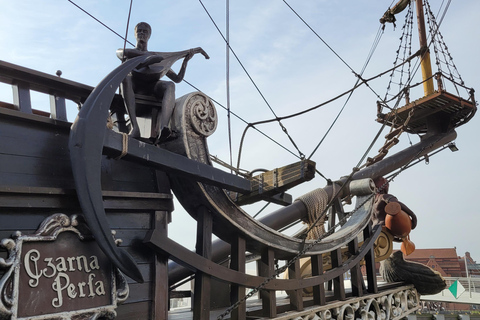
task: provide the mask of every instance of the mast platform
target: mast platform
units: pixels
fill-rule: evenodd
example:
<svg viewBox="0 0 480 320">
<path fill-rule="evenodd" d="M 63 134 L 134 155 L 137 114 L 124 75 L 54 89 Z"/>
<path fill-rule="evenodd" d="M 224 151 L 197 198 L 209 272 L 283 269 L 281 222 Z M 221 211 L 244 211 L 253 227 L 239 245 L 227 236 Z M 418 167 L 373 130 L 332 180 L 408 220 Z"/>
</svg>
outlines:
<svg viewBox="0 0 480 320">
<path fill-rule="evenodd" d="M 446 119 L 448 125 L 448 129 L 453 129 L 469 121 L 475 113 L 477 108 L 472 91 L 470 101 L 442 90 L 440 90 L 412 102 L 398 109 L 385 114 L 379 111 L 377 121 L 385 124 L 394 128 L 398 128 L 404 126 L 404 131 L 415 134 L 419 134 L 426 133 L 427 129 L 427 124 L 433 116 L 438 119 Z"/>
</svg>

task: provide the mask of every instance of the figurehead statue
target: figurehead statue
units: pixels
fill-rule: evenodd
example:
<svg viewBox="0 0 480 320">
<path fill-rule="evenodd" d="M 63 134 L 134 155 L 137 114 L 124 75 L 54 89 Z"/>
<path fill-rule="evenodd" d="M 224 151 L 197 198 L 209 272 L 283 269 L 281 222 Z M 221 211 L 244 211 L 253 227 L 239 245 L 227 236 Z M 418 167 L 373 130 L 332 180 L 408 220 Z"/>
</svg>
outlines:
<svg viewBox="0 0 480 320">
<path fill-rule="evenodd" d="M 157 114 L 157 119 L 152 119 L 152 123 L 156 124 L 155 132 L 156 136 L 149 138 L 156 144 L 169 138 L 172 133 L 168 126 L 175 104 L 175 83 L 181 82 L 184 77 L 188 61 L 192 58 L 195 53 L 201 53 L 208 59 L 208 55 L 200 48 L 191 49 L 186 51 L 170 53 L 148 51 L 148 41 L 150 38 L 152 30 L 149 24 L 145 22 L 140 22 L 135 27 L 135 36 L 137 43 L 135 48 L 131 49 L 117 49 L 117 57 L 123 61 L 142 55 L 147 55 L 151 57 L 146 61 L 135 68 L 123 81 L 121 85 L 121 92 L 124 99 L 125 106 L 129 115 L 131 124 L 131 128 L 129 135 L 134 138 L 140 138 L 140 132 L 137 120 L 137 108 L 135 100 L 135 94 L 139 93 L 147 95 L 153 95 L 161 104 L 161 110 Z M 183 62 L 178 73 L 174 72 L 171 67 L 174 62 L 183 57 Z M 164 80 L 165 76 L 170 80 Z"/>
</svg>

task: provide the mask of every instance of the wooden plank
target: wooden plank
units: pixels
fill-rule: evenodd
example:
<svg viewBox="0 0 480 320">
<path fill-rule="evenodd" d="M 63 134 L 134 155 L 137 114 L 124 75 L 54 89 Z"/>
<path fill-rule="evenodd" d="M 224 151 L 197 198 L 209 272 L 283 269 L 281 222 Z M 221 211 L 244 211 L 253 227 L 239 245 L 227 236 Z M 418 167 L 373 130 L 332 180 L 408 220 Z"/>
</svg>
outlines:
<svg viewBox="0 0 480 320">
<path fill-rule="evenodd" d="M 267 200 L 272 197 L 287 190 L 304 182 L 309 181 L 314 178 L 315 172 L 315 162 L 308 160 L 302 160 L 302 161 L 256 175 L 252 179 L 252 185 L 250 193 L 239 194 L 233 199 L 240 205 L 250 204 L 262 200 Z"/>
<path fill-rule="evenodd" d="M 116 310 L 117 314 L 116 320 L 121 320 L 144 319 L 152 319 L 151 309 L 152 301 L 143 301 L 136 303 L 129 303 L 125 302 L 125 303 L 119 305 Z"/>
<path fill-rule="evenodd" d="M 154 272 L 152 270 L 152 262 L 146 263 L 138 260 L 134 257 L 140 271 L 143 277 L 145 282 L 143 283 L 153 283 L 155 279 L 153 277 Z M 128 284 L 136 284 L 138 283 L 127 276 L 125 276 L 126 279 Z"/>
<path fill-rule="evenodd" d="M 77 197 L 74 193 L 69 195 L 47 194 L 27 194 L 3 192 L 0 191 L 0 208 L 15 210 L 16 213 L 18 210 L 31 211 L 35 209 L 60 209 L 66 211 L 74 210 L 79 211 L 80 209 Z M 132 226 L 136 226 L 139 221 L 136 220 L 139 213 L 148 213 L 153 210 L 163 210 L 172 211 L 173 207 L 173 200 L 169 199 L 146 199 L 138 198 L 124 199 L 104 197 L 104 205 L 107 210 L 127 210 L 135 212 L 136 217 L 132 219 L 134 223 Z M 24 206 L 28 202 L 28 207 Z"/>
<path fill-rule="evenodd" d="M 5 185 L 43 187 L 74 188 L 73 178 L 71 172 L 70 157 L 68 148 L 69 132 L 69 126 L 59 125 L 54 125 L 40 121 L 27 120 L 23 117 L 15 116 L 6 116 L 0 112 L 0 124 L 2 128 L 2 138 L 0 142 L 0 181 Z M 157 180 L 159 176 L 155 174 L 155 169 L 145 168 L 143 165 L 102 157 L 102 187 L 108 190 L 153 192 L 157 191 Z M 167 177 L 163 173 L 162 184 L 169 185 Z"/>
<path fill-rule="evenodd" d="M 152 282 L 137 283 L 133 282 L 135 283 L 129 283 L 129 296 L 125 302 L 126 303 L 130 303 L 128 304 L 146 301 L 152 301 L 153 299 L 153 292 L 152 288 L 153 286 Z"/>
</svg>

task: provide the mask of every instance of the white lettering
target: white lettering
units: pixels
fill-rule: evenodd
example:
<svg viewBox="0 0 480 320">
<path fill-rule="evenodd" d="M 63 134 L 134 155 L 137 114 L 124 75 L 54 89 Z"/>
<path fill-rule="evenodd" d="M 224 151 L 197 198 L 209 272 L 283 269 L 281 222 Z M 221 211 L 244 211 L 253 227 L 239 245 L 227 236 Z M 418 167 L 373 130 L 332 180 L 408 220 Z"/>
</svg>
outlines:
<svg viewBox="0 0 480 320">
<path fill-rule="evenodd" d="M 82 269 L 82 261 L 83 263 L 83 268 L 86 273 L 89 273 L 91 271 L 89 267 L 87 262 L 87 258 L 86 257 L 82 255 L 83 256 L 77 256 L 76 258 L 77 264 L 77 268 L 80 272 Z"/>
<path fill-rule="evenodd" d="M 91 256 L 91 260 L 90 265 L 91 270 L 98 270 L 100 269 L 99 262 L 97 256 Z"/>
<path fill-rule="evenodd" d="M 40 258 L 40 254 L 38 250 L 33 249 L 29 251 L 28 251 L 24 258 L 24 262 L 25 270 L 30 278 L 31 278 L 28 283 L 29 283 L 30 287 L 34 287 L 38 286 L 39 280 L 39 279 L 42 275 L 42 272 L 39 273 L 38 269 L 38 265 L 37 263 Z M 31 267 L 32 267 L 30 262 L 34 262 L 33 263 L 34 270 L 32 271 Z"/>
<path fill-rule="evenodd" d="M 63 296 L 62 292 L 69 286 L 70 282 L 68 275 L 62 272 L 57 275 L 57 276 L 52 284 L 53 291 L 54 290 L 57 294 L 57 298 L 52 299 L 52 306 L 56 308 L 61 307 L 63 304 Z M 61 279 L 62 277 L 65 281 L 65 285 L 63 287 L 61 284 Z"/>
<path fill-rule="evenodd" d="M 52 262 L 53 258 L 46 258 L 43 260 L 47 263 L 47 267 L 51 268 L 52 269 L 52 273 L 51 274 L 47 274 L 47 268 L 44 268 L 43 271 L 43 275 L 48 278 L 54 277 L 56 275 L 57 271 L 56 267 L 55 266 Z"/>
<path fill-rule="evenodd" d="M 79 297 L 81 298 L 86 296 L 84 292 L 84 287 L 85 289 L 86 283 L 84 282 L 80 282 L 78 285 L 79 293 Z"/>
<path fill-rule="evenodd" d="M 89 297 L 93 297 L 95 296 L 94 292 L 93 283 L 93 279 L 95 276 L 92 272 L 90 275 L 89 273 L 88 280 L 89 296 Z"/>
<path fill-rule="evenodd" d="M 90 271 L 100 269 L 100 264 L 97 256 L 93 255 L 88 258 L 84 255 L 80 255 L 75 257 L 59 257 L 55 258 L 49 257 L 44 258 L 42 263 L 40 251 L 31 248 L 26 254 L 24 258 L 24 265 L 25 271 L 30 278 L 28 282 L 31 287 L 37 287 L 42 277 L 49 278 L 54 278 L 51 286 L 56 295 L 52 300 L 52 306 L 58 308 L 63 306 L 65 296 L 71 299 L 101 296 L 106 296 L 105 282 L 99 280 L 95 281 L 96 275 Z M 70 272 L 84 272 L 89 275 L 87 281 L 81 281 L 76 284 L 71 282 Z"/>
<path fill-rule="evenodd" d="M 105 295 L 106 292 L 105 291 L 104 283 L 102 281 L 98 281 L 94 284 L 96 285 L 96 289 L 95 290 L 96 294 L 100 296 Z"/>
<path fill-rule="evenodd" d="M 67 267 L 66 262 L 64 257 L 60 257 L 55 260 L 57 263 L 57 264 L 56 268 L 57 272 L 65 272 L 67 271 Z"/>
<path fill-rule="evenodd" d="M 75 257 L 69 257 L 67 258 L 69 265 L 69 271 L 73 271 L 71 272 L 75 271 L 75 270 L 73 262 L 76 260 Z"/>
</svg>

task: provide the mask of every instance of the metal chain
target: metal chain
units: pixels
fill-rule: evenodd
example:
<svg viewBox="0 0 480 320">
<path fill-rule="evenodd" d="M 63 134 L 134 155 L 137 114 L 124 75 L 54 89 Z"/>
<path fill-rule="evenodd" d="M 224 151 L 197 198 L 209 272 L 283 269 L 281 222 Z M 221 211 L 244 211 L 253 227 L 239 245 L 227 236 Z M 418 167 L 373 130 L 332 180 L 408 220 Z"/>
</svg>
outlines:
<svg viewBox="0 0 480 320">
<path fill-rule="evenodd" d="M 277 268 L 272 276 L 268 277 L 258 286 L 254 288 L 247 294 L 242 298 L 225 310 L 222 314 L 217 317 L 217 320 L 222 320 L 229 314 L 238 307 L 244 302 L 255 294 L 260 290 L 267 284 L 272 280 L 285 271 L 298 260 L 308 251 L 322 240 L 328 236 L 334 233 L 335 229 L 345 223 L 347 219 L 351 217 L 360 208 L 376 194 L 372 193 L 372 195 L 368 196 L 361 204 L 343 218 L 341 219 L 324 234 L 321 237 L 310 243 L 297 253 L 297 255 L 286 263 L 283 267 Z M 331 205 L 333 204 L 333 200 L 327 207 L 319 218 L 325 215 Z"/>
<path fill-rule="evenodd" d="M 258 292 L 261 289 L 272 280 L 298 260 L 303 255 L 322 240 L 333 233 L 335 229 L 344 223 L 361 207 L 377 193 L 371 193 L 363 202 L 331 228 L 321 237 L 303 248 L 301 251 L 284 266 L 276 269 L 274 275 L 267 278 L 258 286 L 250 291 L 245 297 L 241 299 L 225 310 L 225 312 L 218 316 L 216 320 L 222 320 L 241 304 Z M 419 150 L 416 155 L 398 171 L 390 176 L 384 184 L 378 188 L 379 191 L 383 190 L 389 182 L 393 181 L 398 175 L 408 168 L 411 162 L 415 159 L 426 149 L 436 144 L 443 137 L 439 137 L 437 140 Z M 332 200 L 322 214 L 324 216 L 333 203 Z"/>
<path fill-rule="evenodd" d="M 297 145 L 296 144 L 293 139 L 288 132 L 288 131 L 284 125 L 282 124 L 280 120 L 278 120 L 279 125 L 280 125 L 282 130 L 287 136 L 299 154 L 299 158 L 302 160 L 306 159 L 305 158 L 305 154 L 301 152 Z"/>
</svg>

